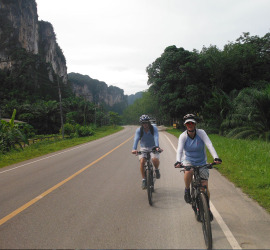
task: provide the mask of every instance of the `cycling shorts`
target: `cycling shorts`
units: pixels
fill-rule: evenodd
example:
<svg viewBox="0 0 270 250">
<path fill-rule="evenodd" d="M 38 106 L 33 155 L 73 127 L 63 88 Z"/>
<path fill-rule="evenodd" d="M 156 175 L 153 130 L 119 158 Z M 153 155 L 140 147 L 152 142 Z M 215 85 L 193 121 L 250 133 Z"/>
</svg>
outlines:
<svg viewBox="0 0 270 250">
<path fill-rule="evenodd" d="M 203 167 L 199 169 L 199 171 L 201 179 L 206 180 L 210 179 L 209 178 L 209 169 L 207 167 Z M 189 161 L 185 161 L 184 159 L 183 164 L 185 166 L 190 166 L 192 165 Z"/>
<path fill-rule="evenodd" d="M 144 147 L 140 148 L 140 151 L 150 151 L 151 153 L 151 158 L 154 158 L 159 159 L 159 153 L 155 153 L 151 152 L 152 150 L 152 148 Z M 142 158 L 147 158 L 147 154 L 145 153 L 141 153 L 143 154 L 139 155 L 139 160 Z"/>
</svg>

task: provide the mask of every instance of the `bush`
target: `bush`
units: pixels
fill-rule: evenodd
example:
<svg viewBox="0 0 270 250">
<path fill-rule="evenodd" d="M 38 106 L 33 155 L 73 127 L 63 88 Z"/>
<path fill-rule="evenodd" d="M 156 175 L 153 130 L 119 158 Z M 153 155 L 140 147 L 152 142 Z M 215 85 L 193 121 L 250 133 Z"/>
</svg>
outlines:
<svg viewBox="0 0 270 250">
<path fill-rule="evenodd" d="M 30 125 L 26 123 L 20 123 L 17 125 L 19 130 L 26 136 L 29 138 L 34 137 L 35 135 L 35 131 L 33 127 L 33 126 Z"/>
<path fill-rule="evenodd" d="M 70 123 L 66 123 L 65 125 L 64 123 L 64 129 L 65 135 L 69 135 L 70 136 L 76 132 L 76 131 L 75 127 L 71 124 Z M 62 129 L 61 128 L 60 133 L 62 133 Z"/>
<path fill-rule="evenodd" d="M 21 149 L 23 149 L 22 143 L 24 142 L 24 143 L 28 144 L 28 142 L 27 138 L 18 128 L 18 124 L 15 124 L 14 121 L 16 113 L 16 111 L 14 108 L 13 114 L 11 120 L 7 122 L 3 120 L 0 121 L 0 153 L 4 153 L 9 152 L 12 148 L 16 148 L 16 146 L 20 146 Z"/>
<path fill-rule="evenodd" d="M 70 123 L 66 123 L 65 125 L 64 123 L 64 131 L 65 135 L 67 135 L 71 137 L 81 137 L 92 136 L 94 133 L 94 127 L 90 126 L 82 126 L 78 124 L 74 125 Z M 60 133 L 62 133 L 62 129 L 60 129 Z"/>
<path fill-rule="evenodd" d="M 93 135 L 94 133 L 93 129 L 89 126 L 80 126 L 77 131 L 79 137 L 84 137 Z"/>
</svg>

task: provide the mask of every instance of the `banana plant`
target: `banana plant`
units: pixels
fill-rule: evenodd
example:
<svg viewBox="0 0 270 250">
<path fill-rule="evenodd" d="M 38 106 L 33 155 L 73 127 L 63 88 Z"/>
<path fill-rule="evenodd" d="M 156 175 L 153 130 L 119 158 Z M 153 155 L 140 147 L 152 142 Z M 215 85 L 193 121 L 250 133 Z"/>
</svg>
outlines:
<svg viewBox="0 0 270 250">
<path fill-rule="evenodd" d="M 6 120 L 1 120 L 0 127 L 0 152 L 2 153 L 9 152 L 12 148 L 16 149 L 18 145 L 22 150 L 23 148 L 23 143 L 25 144 L 29 144 L 27 139 L 25 135 L 18 129 L 18 125 L 14 122 L 16 113 L 16 109 L 14 109 L 12 116 L 9 122 L 5 121 Z"/>
</svg>

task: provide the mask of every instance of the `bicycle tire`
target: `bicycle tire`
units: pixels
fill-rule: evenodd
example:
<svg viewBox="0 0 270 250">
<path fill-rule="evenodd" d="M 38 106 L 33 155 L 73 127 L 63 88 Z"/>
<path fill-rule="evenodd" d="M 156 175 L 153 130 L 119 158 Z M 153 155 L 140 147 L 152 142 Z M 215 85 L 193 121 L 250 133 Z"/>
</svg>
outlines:
<svg viewBox="0 0 270 250">
<path fill-rule="evenodd" d="M 200 203 L 199 201 L 200 207 L 200 215 L 202 224 L 202 228 L 204 236 L 204 238 L 207 249 L 212 249 L 212 234 L 210 218 L 209 209 L 206 196 L 204 193 L 200 193 Z"/>
<path fill-rule="evenodd" d="M 191 183 L 191 205 L 193 210 L 195 214 L 195 217 L 197 221 L 200 221 L 200 218 L 198 218 L 197 211 L 197 206 L 196 195 L 196 191 L 194 186 L 195 186 L 194 182 L 194 178 L 193 176 Z"/>
<path fill-rule="evenodd" d="M 151 175 L 151 171 L 152 170 L 148 169 L 146 171 L 146 178 L 147 186 L 147 190 L 149 205 L 152 206 L 152 186 L 151 188 L 152 184 Z"/>
<path fill-rule="evenodd" d="M 155 190 L 154 187 L 154 173 L 152 169 L 151 174 L 151 181 L 152 185 L 151 183 L 152 194 Z"/>
</svg>

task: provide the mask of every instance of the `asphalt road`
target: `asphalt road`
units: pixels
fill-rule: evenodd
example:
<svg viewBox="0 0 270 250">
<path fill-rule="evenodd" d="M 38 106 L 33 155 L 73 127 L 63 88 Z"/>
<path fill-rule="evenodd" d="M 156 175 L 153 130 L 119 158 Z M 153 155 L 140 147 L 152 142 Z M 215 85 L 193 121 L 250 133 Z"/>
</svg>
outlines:
<svg viewBox="0 0 270 250">
<path fill-rule="evenodd" d="M 0 249 L 73 249 L 77 248 L 106 249 L 201 249 L 205 248 L 201 226 L 196 220 L 190 206 L 184 202 L 183 195 L 184 188 L 183 174 L 173 167 L 175 160 L 175 149 L 177 145 L 177 138 L 164 131 L 160 131 L 160 145 L 165 151 L 160 155 L 161 163 L 161 179 L 156 181 L 152 208 L 148 203 L 146 191 L 141 189 L 141 179 L 137 157 L 131 154 L 134 133 L 136 127 L 128 126 L 123 131 L 92 142 L 1 169 L 0 176 Z M 213 247 L 217 249 L 270 249 L 270 215 L 223 177 L 215 170 L 210 170 L 211 208 L 215 217 L 212 223 Z"/>
</svg>

